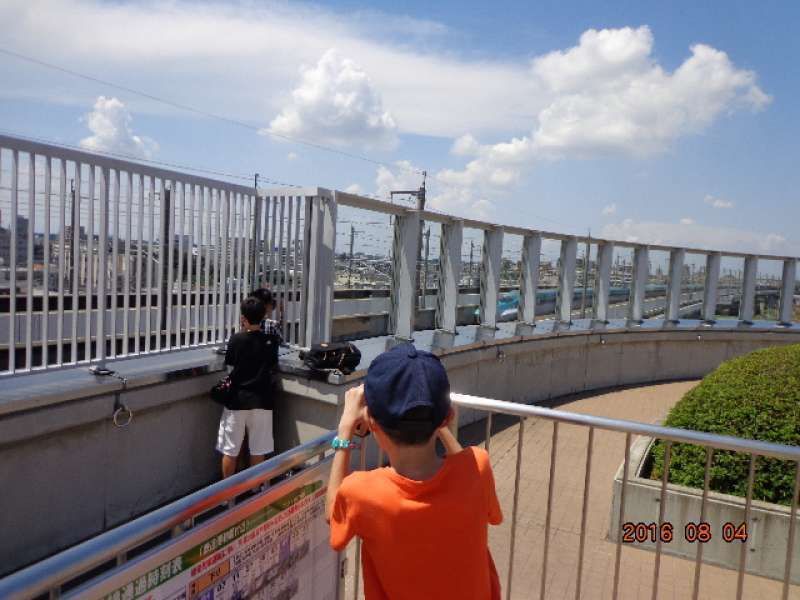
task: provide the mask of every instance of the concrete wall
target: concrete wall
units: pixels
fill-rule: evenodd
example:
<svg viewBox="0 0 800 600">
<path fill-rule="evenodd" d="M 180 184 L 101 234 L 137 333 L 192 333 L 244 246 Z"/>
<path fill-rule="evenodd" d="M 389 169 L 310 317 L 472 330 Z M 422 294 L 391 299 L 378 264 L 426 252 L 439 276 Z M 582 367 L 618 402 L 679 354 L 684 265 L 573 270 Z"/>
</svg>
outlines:
<svg viewBox="0 0 800 600">
<path fill-rule="evenodd" d="M 344 341 L 355 340 L 386 335 L 389 330 L 389 316 L 387 312 L 376 314 L 361 314 L 345 316 L 334 316 L 332 327 L 332 336 L 335 341 Z M 434 305 L 429 304 L 430 308 L 418 310 L 415 319 L 415 330 L 427 330 L 435 328 L 435 312 Z M 474 324 L 477 305 L 458 306 L 457 319 L 457 325 Z"/>
<path fill-rule="evenodd" d="M 724 360 L 767 346 L 800 342 L 798 332 L 741 330 L 723 331 L 642 331 L 604 333 L 568 333 L 494 344 L 471 350 L 456 350 L 445 354 L 442 359 L 448 371 L 453 391 L 509 401 L 528 403 L 544 402 L 569 394 L 633 384 L 642 384 L 673 380 L 700 378 L 713 370 Z M 478 417 L 466 412 L 461 418 L 462 426 Z"/>
<path fill-rule="evenodd" d="M 106 394 L 6 416 L 0 420 L 0 479 L 3 483 L 0 506 L 3 534 L 0 538 L 0 575 L 122 523 L 218 479 L 219 460 L 214 449 L 221 408 L 204 395 L 219 375 L 211 375 L 144 387 L 122 394 L 121 398 L 134 414 L 129 427 L 116 427 L 111 419 L 115 406 L 115 394 Z"/>
<path fill-rule="evenodd" d="M 0 536 L 0 572 L 8 572 L 129 519 L 219 478 L 218 455 L 214 452 L 220 408 L 208 399 L 206 392 L 219 377 L 219 358 L 207 348 L 115 361 L 114 368 L 129 381 L 124 392 L 120 379 L 89 376 L 85 367 L 9 378 L 0 389 L 0 514 L 4 536 Z M 570 332 L 484 341 L 442 353 L 454 391 L 519 402 L 539 402 L 578 392 L 620 385 L 699 377 L 714 369 L 722 360 L 765 346 L 800 341 L 799 332 L 774 330 L 690 331 L 639 331 L 596 334 Z M 345 391 L 364 376 L 362 371 L 349 375 L 338 385 L 287 373 L 282 376 L 283 393 L 277 404 L 275 432 L 279 451 L 310 440 L 335 427 Z M 111 422 L 116 396 L 135 412 L 130 427 L 118 428 Z M 184 368 L 203 367 L 205 374 L 171 379 Z M 462 425 L 482 417 L 467 413 L 460 415 Z"/>
<path fill-rule="evenodd" d="M 746 571 L 761 576 L 783 580 L 790 519 L 790 508 L 753 500 L 750 520 L 747 524 L 749 542 L 745 565 Z M 745 498 L 709 491 L 704 522 L 711 525 L 713 538 L 703 547 L 703 562 L 738 570 L 741 550 L 741 541 L 725 542 L 722 536 L 723 523 L 731 523 L 737 526 L 745 522 Z M 624 523 L 658 523 L 661 482 L 640 477 L 652 439 L 639 436 L 632 446 L 631 455 L 632 474 L 626 487 Z M 662 543 L 662 552 L 692 560 L 696 558 L 697 544 L 686 541 L 684 528 L 687 523 L 700 523 L 702 490 L 668 483 L 663 520 L 673 525 L 673 540 L 669 543 Z M 619 507 L 624 464 L 620 466 L 613 483 L 614 489 L 608 538 L 615 543 L 621 531 L 619 523 Z M 794 539 L 792 566 L 792 583 L 800 583 L 800 535 Z M 655 543 L 648 541 L 643 543 L 625 544 L 636 548 L 655 551 Z"/>
</svg>

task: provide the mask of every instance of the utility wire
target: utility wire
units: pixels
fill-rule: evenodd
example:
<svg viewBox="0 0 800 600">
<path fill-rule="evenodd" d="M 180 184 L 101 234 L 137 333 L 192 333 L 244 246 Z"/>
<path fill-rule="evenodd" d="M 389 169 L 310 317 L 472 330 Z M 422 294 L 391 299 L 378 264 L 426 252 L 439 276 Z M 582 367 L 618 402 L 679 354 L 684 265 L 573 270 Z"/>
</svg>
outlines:
<svg viewBox="0 0 800 600">
<path fill-rule="evenodd" d="M 157 102 L 209 118 L 215 119 L 258 132 L 266 131 L 271 135 L 295 143 L 384 167 L 392 171 L 396 170 L 396 166 L 358 154 L 348 152 L 306 140 L 269 131 L 263 127 L 230 117 L 208 111 L 161 97 L 120 84 L 89 75 L 23 54 L 0 46 L 0 54 L 89 81 L 117 89 Z M 143 159 L 129 155 L 104 152 L 108 156 L 132 159 L 142 162 L 195 171 L 244 180 L 252 180 L 252 175 L 241 175 L 218 172 L 214 170 L 167 163 L 150 159 Z M 303 186 L 258 177 L 267 183 L 280 186 L 300 188 Z M 537 215 L 531 215 L 539 219 L 570 228 L 574 226 L 552 219 Z M 84 149 L 66 144 L 28 137 L 29 139 L 75 149 Z M 424 170 L 411 167 L 410 172 L 422 175 Z M 360 195 L 382 200 L 386 199 L 370 194 L 361 193 Z"/>
<path fill-rule="evenodd" d="M 263 127 L 234 118 L 208 111 L 161 97 L 126 86 L 83 73 L 4 48 L 0 47 L 0 53 L 13 58 L 67 74 L 71 76 L 121 90 L 147 99 L 209 118 L 215 119 L 258 132 L 265 131 L 271 135 L 298 144 L 381 166 L 393 170 L 397 168 L 382 161 L 375 160 L 365 156 L 341 150 L 306 140 L 270 131 Z M 422 174 L 422 170 L 412 169 L 417 173 Z"/>
<path fill-rule="evenodd" d="M 33 142 L 75 150 L 112 158 L 120 158 L 140 163 L 155 165 L 172 169 L 178 169 L 233 179 L 239 179 L 243 181 L 253 181 L 253 175 L 246 175 L 235 173 L 228 173 L 224 171 L 219 171 L 205 167 L 195 167 L 178 163 L 174 163 L 137 156 L 120 152 L 111 152 L 104 150 L 90 150 L 74 145 L 45 138 L 28 135 L 14 131 L 0 129 L 0 133 L 24 139 Z M 259 175 L 259 181 L 286 187 L 302 188 L 304 186 L 271 179 Z M 27 171 L 22 170 L 19 174 L 27 176 Z"/>
<path fill-rule="evenodd" d="M 177 163 L 173 163 L 152 159 L 148 159 L 129 154 L 106 151 L 98 151 L 92 150 L 91 153 L 112 158 L 117 158 L 169 168 L 184 170 L 251 182 L 253 181 L 253 175 L 230 173 L 202 167 L 196 167 Z M 0 129 L 0 133 L 28 140 L 83 152 L 88 152 L 85 148 L 70 144 L 39 137 L 22 134 L 18 132 Z M 303 186 L 265 178 L 259 175 L 259 180 L 271 184 L 287 187 L 302 188 Z M 21 171 L 20 174 L 28 175 L 27 171 Z"/>
<path fill-rule="evenodd" d="M 251 181 L 254 176 L 229 173 L 201 167 L 196 167 L 180 164 L 139 157 L 139 156 L 116 152 L 88 150 L 82 147 L 41 137 L 32 136 L 13 131 L 5 130 L 0 130 L 0 133 L 7 135 L 21 138 L 30 141 L 47 144 L 74 150 L 96 154 L 113 158 L 120 158 L 171 168 L 180 169 L 236 179 Z M 21 169 L 19 175 L 28 175 L 28 171 Z M 45 175 L 42 173 L 36 173 L 37 178 L 42 179 Z"/>
</svg>

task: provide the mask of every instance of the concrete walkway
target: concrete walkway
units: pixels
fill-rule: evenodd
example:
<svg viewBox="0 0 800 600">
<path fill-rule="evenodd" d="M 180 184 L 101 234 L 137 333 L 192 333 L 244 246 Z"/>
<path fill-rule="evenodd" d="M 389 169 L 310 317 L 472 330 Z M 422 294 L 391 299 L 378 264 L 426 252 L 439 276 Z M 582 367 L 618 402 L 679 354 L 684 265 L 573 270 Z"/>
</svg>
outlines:
<svg viewBox="0 0 800 600">
<path fill-rule="evenodd" d="M 545 599 L 574 599 L 576 594 L 578 554 L 587 442 L 587 429 L 563 424 L 559 426 L 554 497 Z M 511 597 L 515 599 L 538 599 L 540 595 L 542 552 L 546 511 L 552 426 L 550 422 L 528 419 L 525 427 L 515 556 Z M 581 595 L 583 599 L 611 599 L 616 545 L 606 540 L 610 517 L 612 479 L 624 456 L 624 434 L 595 431 Z M 561 410 L 653 423 L 662 421 L 672 405 L 698 382 L 677 382 L 570 398 L 558 404 Z M 510 534 L 518 429 L 515 421 L 496 418 L 490 448 L 497 489 L 505 517 L 503 525 L 490 528 L 490 545 L 506 598 Z M 623 546 L 619 598 L 650 600 L 652 596 L 654 553 Z M 674 600 L 692 599 L 695 562 L 662 555 L 660 571 L 658 598 Z M 702 570 L 699 599 L 734 600 L 736 596 L 737 572 L 704 564 Z M 746 574 L 743 598 L 757 600 L 781 599 L 781 582 Z M 480 423 L 463 433 L 465 443 L 483 443 L 484 424 Z M 346 598 L 352 598 L 352 576 L 355 559 L 352 544 L 349 553 L 349 573 Z M 800 588 L 793 586 L 788 597 L 800 600 Z"/>
<path fill-rule="evenodd" d="M 549 599 L 575 598 L 587 440 L 587 428 L 559 425 L 553 512 L 545 597 Z M 552 426 L 551 422 L 527 420 L 525 427 L 512 598 L 539 598 Z M 616 545 L 607 541 L 613 476 L 624 458 L 624 433 L 595 431 L 581 599 L 611 599 Z M 572 400 L 559 406 L 561 410 L 647 422 L 660 422 L 674 403 L 698 382 L 680 382 L 622 390 Z M 490 448 L 498 492 L 506 519 L 505 524 L 490 529 L 490 543 L 505 593 L 518 430 L 515 425 L 493 435 Z M 623 546 L 619 598 L 652 598 L 654 552 Z M 694 579 L 694 562 L 662 554 L 658 598 L 680 600 L 691 599 Z M 736 598 L 737 572 L 704 564 L 701 571 L 700 598 L 727 600 Z M 760 600 L 781 598 L 781 582 L 746 575 L 743 597 Z M 800 598 L 800 589 L 793 585 L 789 598 Z"/>
</svg>

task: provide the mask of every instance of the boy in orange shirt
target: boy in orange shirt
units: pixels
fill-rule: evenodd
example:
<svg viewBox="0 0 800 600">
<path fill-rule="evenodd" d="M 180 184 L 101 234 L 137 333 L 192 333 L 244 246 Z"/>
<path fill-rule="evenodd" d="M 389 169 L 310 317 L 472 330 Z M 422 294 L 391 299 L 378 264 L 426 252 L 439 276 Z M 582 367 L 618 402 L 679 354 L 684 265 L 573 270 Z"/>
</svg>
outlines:
<svg viewBox="0 0 800 600">
<path fill-rule="evenodd" d="M 499 580 L 488 546 L 488 524 L 498 525 L 502 519 L 488 453 L 476 447 L 463 449 L 447 428 L 454 415 L 449 402 L 449 384 L 445 370 L 435 355 L 404 344 L 380 355 L 370 365 L 364 385 L 347 391 L 344 409 L 333 445 L 336 450 L 326 497 L 326 513 L 331 529 L 331 546 L 340 551 L 356 535 L 363 540 L 362 557 L 365 596 L 367 600 L 473 599 L 478 600 L 500 600 Z M 353 435 L 370 429 L 392 466 L 348 474 Z M 436 437 L 442 441 L 447 454 L 444 459 L 436 455 Z"/>
</svg>

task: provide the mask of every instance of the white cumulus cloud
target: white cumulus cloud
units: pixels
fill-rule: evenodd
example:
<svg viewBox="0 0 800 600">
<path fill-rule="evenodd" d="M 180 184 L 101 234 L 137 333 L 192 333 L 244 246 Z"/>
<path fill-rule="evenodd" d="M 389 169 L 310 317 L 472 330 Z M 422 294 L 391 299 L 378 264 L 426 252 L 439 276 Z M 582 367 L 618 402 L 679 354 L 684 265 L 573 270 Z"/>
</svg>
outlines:
<svg viewBox="0 0 800 600">
<path fill-rule="evenodd" d="M 709 205 L 716 209 L 729 209 L 734 207 L 734 203 L 721 198 L 719 198 L 709 194 L 704 197 L 704 202 Z"/>
<path fill-rule="evenodd" d="M 692 218 L 686 217 L 680 219 L 679 223 L 682 225 L 693 225 L 695 222 Z"/>
<path fill-rule="evenodd" d="M 735 67 L 726 53 L 704 44 L 692 45 L 689 57 L 672 72 L 666 71 L 652 55 L 653 35 L 647 26 L 636 28 L 589 30 L 581 35 L 578 45 L 566 50 L 558 50 L 532 59 L 531 74 L 537 86 L 539 107 L 534 125 L 529 134 L 496 144 L 480 144 L 471 136 L 460 137 L 453 146 L 453 153 L 476 156 L 461 171 L 449 171 L 443 174 L 449 181 L 490 180 L 496 184 L 511 184 L 537 159 L 586 158 L 615 154 L 645 156 L 664 151 L 679 137 L 702 131 L 722 115 L 742 109 L 762 110 L 772 99 L 757 86 L 755 73 Z"/>
<path fill-rule="evenodd" d="M 344 190 L 345 192 L 358 195 L 363 194 L 363 188 L 357 183 L 353 183 L 345 188 Z"/>
<path fill-rule="evenodd" d="M 432 209 L 468 218 L 492 221 L 494 203 L 488 199 L 486 195 L 469 187 L 442 186 L 439 190 L 431 195 L 429 205 Z"/>
<path fill-rule="evenodd" d="M 150 159 L 158 149 L 158 144 L 152 139 L 134 134 L 131 127 L 132 117 L 124 103 L 114 97 L 99 96 L 94 104 L 93 109 L 85 118 L 86 123 L 92 135 L 81 140 L 79 145 L 85 149 L 93 151 L 120 154 L 138 158 Z"/>
<path fill-rule="evenodd" d="M 289 152 L 287 155 L 287 160 L 293 161 L 297 159 L 298 158 L 298 154 L 294 152 Z"/>
<path fill-rule="evenodd" d="M 616 214 L 617 210 L 617 204 L 615 203 L 611 203 L 611 204 L 604 206 L 601 212 L 603 216 L 608 216 Z"/>
<path fill-rule="evenodd" d="M 98 0 L 3 0 L 0 4 L 0 38 L 6 48 L 66 65 L 73 69 L 114 80 L 123 72 L 127 82 L 134 82 L 151 94 L 252 123 L 264 123 L 265 115 L 271 119 L 290 104 L 299 68 L 315 64 L 328 49 L 336 47 L 344 57 L 354 58 L 369 75 L 402 132 L 455 138 L 467 130 L 477 134 L 514 130 L 526 126 L 531 87 L 526 64 L 516 61 L 468 57 L 440 49 L 453 34 L 441 23 L 410 18 L 395 11 L 352 11 L 305 3 L 233 1 L 195 2 L 188 0 L 117 2 Z M 23 67 L 4 72 L 4 85 L 0 87 L 0 97 L 75 103 L 72 87 Z M 139 102 L 136 109 L 176 116 L 175 110 L 155 102 Z"/>
<path fill-rule="evenodd" d="M 774 232 L 761 232 L 724 227 L 712 227 L 696 223 L 647 221 L 638 221 L 626 219 L 621 222 L 604 226 L 601 233 L 604 238 L 641 243 L 671 245 L 709 250 L 736 251 L 762 254 L 797 255 L 800 250 L 799 245 Z"/>
<path fill-rule="evenodd" d="M 466 134 L 461 136 L 455 140 L 450 151 L 455 155 L 464 156 L 473 156 L 479 154 L 480 146 L 475 137 L 470 134 Z"/>
<path fill-rule="evenodd" d="M 533 60 L 533 73 L 553 95 L 548 105 L 539 113 L 538 126 L 533 133 L 532 142 L 537 152 L 556 155 L 591 155 L 599 152 L 616 151 L 633 155 L 644 155 L 662 151 L 677 137 L 702 130 L 723 113 L 744 107 L 759 111 L 771 100 L 757 87 L 754 72 L 735 68 L 726 53 L 704 44 L 692 45 L 691 54 L 673 73 L 666 72 L 652 56 L 653 37 L 649 28 L 644 26 L 637 29 L 589 30 L 582 35 L 578 45 L 566 51 L 554 52 Z"/>
<path fill-rule="evenodd" d="M 301 69 L 301 83 L 292 93 L 292 100 L 271 122 L 266 132 L 328 144 L 343 146 L 362 146 L 368 148 L 393 148 L 397 143 L 397 126 L 393 117 L 383 106 L 381 95 L 365 71 L 351 59 L 343 57 L 333 48 L 324 53 L 315 66 Z"/>
</svg>

